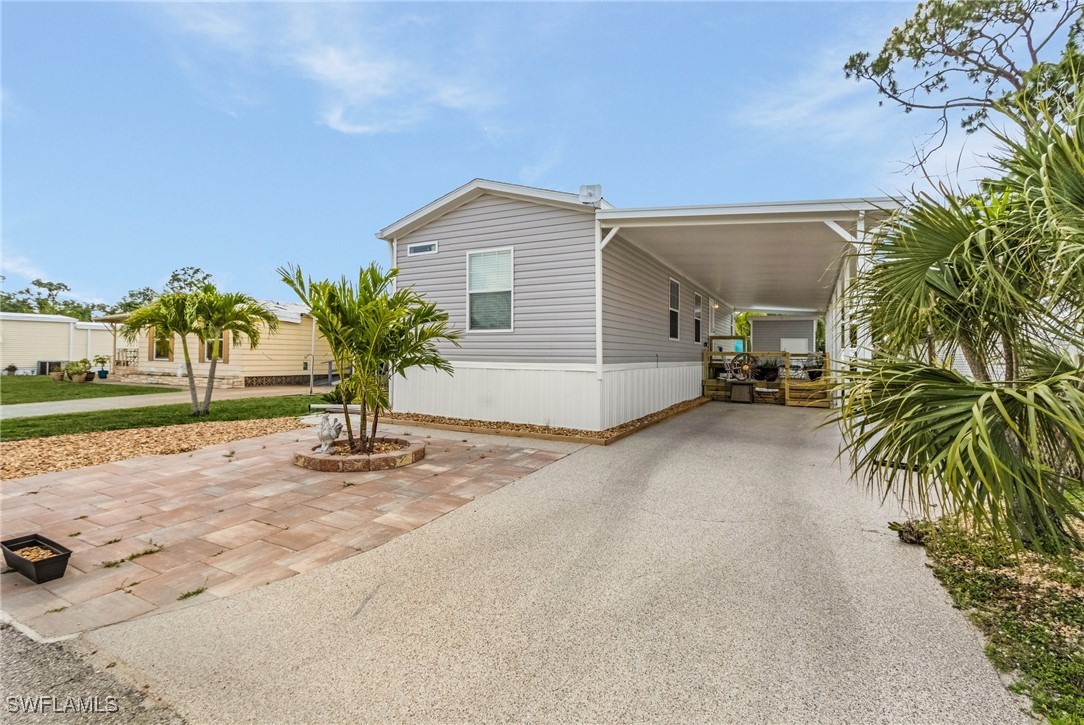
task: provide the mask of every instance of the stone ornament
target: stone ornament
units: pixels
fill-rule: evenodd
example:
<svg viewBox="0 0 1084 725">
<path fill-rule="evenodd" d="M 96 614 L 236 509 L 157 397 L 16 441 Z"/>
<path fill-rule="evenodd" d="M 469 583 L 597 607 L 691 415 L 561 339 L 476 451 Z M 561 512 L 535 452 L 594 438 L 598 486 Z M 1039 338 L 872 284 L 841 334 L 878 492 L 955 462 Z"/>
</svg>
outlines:
<svg viewBox="0 0 1084 725">
<path fill-rule="evenodd" d="M 319 429 L 318 438 L 321 443 L 319 450 L 320 453 L 330 453 L 334 445 L 335 441 L 341 434 L 343 427 L 340 421 L 330 419 L 328 412 L 322 413 Z"/>
</svg>

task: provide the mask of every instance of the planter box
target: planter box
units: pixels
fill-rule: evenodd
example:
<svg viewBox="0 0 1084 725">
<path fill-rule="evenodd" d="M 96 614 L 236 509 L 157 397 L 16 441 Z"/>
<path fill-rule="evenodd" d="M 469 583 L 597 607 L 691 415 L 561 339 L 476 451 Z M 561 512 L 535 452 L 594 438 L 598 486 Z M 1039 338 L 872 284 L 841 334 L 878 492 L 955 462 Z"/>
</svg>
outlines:
<svg viewBox="0 0 1084 725">
<path fill-rule="evenodd" d="M 72 551 L 41 535 L 32 534 L 0 542 L 2 549 L 5 563 L 35 583 L 39 584 L 59 578 L 64 575 Z M 31 546 L 38 546 L 53 551 L 56 555 L 40 561 L 32 561 L 19 555 L 18 550 Z"/>
</svg>

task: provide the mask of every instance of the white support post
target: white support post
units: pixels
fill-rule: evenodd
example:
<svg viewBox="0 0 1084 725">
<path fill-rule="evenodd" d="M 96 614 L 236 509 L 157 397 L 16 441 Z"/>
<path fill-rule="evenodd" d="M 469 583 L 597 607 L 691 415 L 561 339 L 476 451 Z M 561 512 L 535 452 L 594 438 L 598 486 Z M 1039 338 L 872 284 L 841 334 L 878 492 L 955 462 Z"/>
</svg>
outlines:
<svg viewBox="0 0 1084 725">
<path fill-rule="evenodd" d="M 872 265 L 866 240 L 865 217 L 865 212 L 859 212 L 856 230 L 856 248 L 858 252 L 856 270 L 856 276 L 860 277 L 868 272 Z M 873 355 L 873 348 L 871 331 L 868 321 L 863 321 L 858 324 L 857 341 L 857 357 L 868 360 Z"/>
<path fill-rule="evenodd" d="M 602 256 L 604 243 L 601 232 L 601 224 L 596 217 L 594 234 L 595 238 L 595 335 L 596 379 L 601 383 L 603 376 L 603 318 L 602 314 L 603 296 L 602 278 L 603 262 Z M 610 238 L 617 231 L 616 227 L 611 233 Z"/>
</svg>

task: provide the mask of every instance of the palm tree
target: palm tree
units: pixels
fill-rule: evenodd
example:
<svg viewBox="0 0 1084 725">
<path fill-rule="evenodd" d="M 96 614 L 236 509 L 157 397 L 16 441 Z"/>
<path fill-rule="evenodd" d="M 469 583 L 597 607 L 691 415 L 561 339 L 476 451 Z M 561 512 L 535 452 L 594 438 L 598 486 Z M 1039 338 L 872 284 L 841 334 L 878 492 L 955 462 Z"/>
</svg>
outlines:
<svg viewBox="0 0 1084 725">
<path fill-rule="evenodd" d="M 283 280 L 310 309 L 319 330 L 328 342 L 342 376 L 340 391 L 350 450 L 354 452 L 372 452 L 380 414 L 390 407 L 387 382 L 394 374 L 405 376 L 407 370 L 414 367 L 439 369 L 451 374 L 453 368 L 439 353 L 436 345 L 444 340 L 458 345 L 459 333 L 451 327 L 447 314 L 410 289 L 392 290 L 398 269 L 383 273 L 376 264 L 360 269 L 356 286 L 344 277 L 337 283 L 307 279 L 299 268 L 292 265 L 278 270 Z M 348 405 L 355 400 L 360 401 L 362 428 L 356 441 L 352 429 Z M 372 434 L 366 435 L 365 426 L 367 410 L 373 410 Z"/>
<path fill-rule="evenodd" d="M 239 345 L 243 337 L 248 339 L 250 349 L 255 349 L 261 340 L 261 326 L 266 327 L 268 334 L 278 330 L 278 320 L 276 316 L 253 298 L 243 293 L 220 292 L 211 284 L 204 284 L 192 297 L 192 315 L 194 319 L 195 331 L 202 344 L 208 346 L 207 353 L 209 365 L 205 397 L 199 412 L 203 415 L 208 415 L 215 379 L 217 364 L 222 355 L 222 343 L 227 334 L 231 337 L 233 345 Z"/>
<path fill-rule="evenodd" d="M 192 415 L 199 415 L 201 409 L 197 393 L 191 356 L 188 345 L 187 336 L 196 332 L 197 328 L 192 313 L 192 299 L 190 294 L 185 292 L 176 292 L 162 295 L 148 305 L 131 312 L 121 328 L 121 332 L 128 341 L 134 341 L 140 332 L 152 329 L 155 336 L 169 339 L 172 346 L 172 336 L 179 336 L 188 380 L 192 404 Z"/>
<path fill-rule="evenodd" d="M 937 506 L 1013 543 L 1051 552 L 1082 545 L 1080 531 L 1068 522 L 1084 520 L 1084 515 L 1067 494 L 1079 486 L 1084 462 L 1084 260 L 1084 109 L 1080 97 L 1068 123 L 1057 122 L 1053 113 L 1034 118 L 1020 141 L 1003 138 L 1008 154 L 997 160 L 1003 177 L 986 182 L 977 194 L 920 195 L 884 225 L 864 252 L 874 261 L 872 269 L 855 283 L 849 302 L 871 329 L 876 347 L 873 358 L 842 374 L 843 405 L 834 419 L 842 425 L 845 449 L 855 470 L 874 488 L 918 504 L 927 515 Z M 975 379 L 955 373 L 939 359 L 946 346 L 959 347 Z"/>
</svg>

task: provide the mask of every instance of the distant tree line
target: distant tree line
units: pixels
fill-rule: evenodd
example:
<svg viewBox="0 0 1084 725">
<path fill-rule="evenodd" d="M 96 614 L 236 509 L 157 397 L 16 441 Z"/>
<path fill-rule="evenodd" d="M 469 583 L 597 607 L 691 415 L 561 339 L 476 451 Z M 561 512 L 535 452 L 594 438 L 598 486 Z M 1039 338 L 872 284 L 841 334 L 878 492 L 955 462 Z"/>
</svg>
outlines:
<svg viewBox="0 0 1084 725">
<path fill-rule="evenodd" d="M 90 321 L 93 317 L 108 314 L 131 312 L 151 304 L 163 294 L 194 291 L 212 282 L 212 275 L 198 267 L 186 266 L 173 271 L 163 289 L 159 291 L 148 286 L 128 291 L 117 303 L 110 305 L 104 303 L 84 302 L 71 298 L 71 288 L 65 283 L 35 279 L 25 288 L 14 291 L 0 290 L 0 311 L 11 312 L 64 315 L 83 321 Z M 0 276 L 0 283 L 6 280 Z"/>
</svg>

